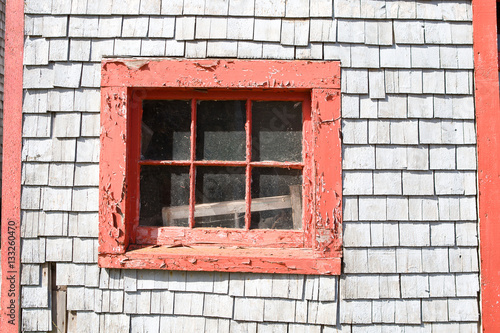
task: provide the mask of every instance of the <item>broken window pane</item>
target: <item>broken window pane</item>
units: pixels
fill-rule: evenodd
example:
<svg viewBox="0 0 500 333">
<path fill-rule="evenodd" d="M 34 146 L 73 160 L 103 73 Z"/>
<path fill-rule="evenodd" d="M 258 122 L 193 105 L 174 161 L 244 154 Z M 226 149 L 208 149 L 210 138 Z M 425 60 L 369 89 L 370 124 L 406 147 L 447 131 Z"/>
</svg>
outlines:
<svg viewBox="0 0 500 333">
<path fill-rule="evenodd" d="M 243 228 L 245 225 L 245 168 L 219 167 L 197 167 L 196 172 L 196 192 L 195 223 L 196 227 L 213 227 L 236 228 Z"/>
<path fill-rule="evenodd" d="M 189 167 L 165 166 L 152 166 L 146 165 L 141 167 L 140 180 L 140 225 L 151 226 L 179 226 L 188 227 L 189 205 Z"/>
<path fill-rule="evenodd" d="M 298 162 L 302 161 L 302 102 L 270 101 L 252 102 L 252 161 L 263 161 Z"/>
<path fill-rule="evenodd" d="M 252 213 L 251 218 L 251 228 L 266 229 L 302 229 L 302 170 L 275 168 L 252 168 L 252 183 L 251 190 L 252 198 L 251 209 Z"/>
<path fill-rule="evenodd" d="M 246 113 L 244 101 L 199 101 L 197 108 L 197 123 L 196 154 L 197 160 L 209 160 L 244 161 L 246 153 L 246 136 L 245 131 Z"/>
<path fill-rule="evenodd" d="M 143 104 L 142 126 L 141 159 L 160 160 L 189 160 L 190 156 L 190 134 L 191 112 L 191 102 L 187 100 L 145 100 Z"/>
</svg>

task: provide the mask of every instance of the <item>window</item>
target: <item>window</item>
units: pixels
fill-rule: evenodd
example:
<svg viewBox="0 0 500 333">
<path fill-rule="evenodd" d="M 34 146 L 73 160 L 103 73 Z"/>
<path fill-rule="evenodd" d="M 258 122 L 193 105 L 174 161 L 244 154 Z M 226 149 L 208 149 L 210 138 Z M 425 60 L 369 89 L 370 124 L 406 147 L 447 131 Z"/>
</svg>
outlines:
<svg viewBox="0 0 500 333">
<path fill-rule="evenodd" d="M 339 62 L 271 61 L 109 59 L 102 63 L 100 194 L 100 231 L 99 264 L 103 267 L 222 271 L 240 271 L 309 274 L 339 274 L 341 250 L 341 171 Z"/>
</svg>

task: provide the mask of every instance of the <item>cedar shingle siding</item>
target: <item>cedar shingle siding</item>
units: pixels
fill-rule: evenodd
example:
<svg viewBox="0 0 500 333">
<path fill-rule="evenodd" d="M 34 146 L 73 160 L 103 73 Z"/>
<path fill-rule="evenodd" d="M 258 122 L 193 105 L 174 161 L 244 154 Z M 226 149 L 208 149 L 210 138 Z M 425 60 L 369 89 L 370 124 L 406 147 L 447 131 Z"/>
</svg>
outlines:
<svg viewBox="0 0 500 333">
<path fill-rule="evenodd" d="M 68 332 L 296 332 L 477 332 L 479 318 L 478 299 L 479 283 L 476 199 L 476 144 L 473 92 L 472 12 L 470 0 L 412 1 L 324 0 L 27 0 L 25 5 L 24 98 L 22 193 L 22 329 L 26 332 L 52 331 L 52 285 L 57 285 L 66 302 Z M 341 60 L 344 197 L 344 246 L 343 273 L 340 277 L 102 269 L 97 268 L 100 62 L 103 57 L 154 57 Z"/>
</svg>

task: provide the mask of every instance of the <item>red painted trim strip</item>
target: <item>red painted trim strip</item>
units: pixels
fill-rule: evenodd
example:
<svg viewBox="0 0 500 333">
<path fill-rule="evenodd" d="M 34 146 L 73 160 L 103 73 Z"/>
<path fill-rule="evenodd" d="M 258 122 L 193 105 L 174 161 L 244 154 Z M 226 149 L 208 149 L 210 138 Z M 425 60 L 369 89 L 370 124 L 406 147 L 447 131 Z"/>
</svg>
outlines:
<svg viewBox="0 0 500 333">
<path fill-rule="evenodd" d="M 5 58 L 4 99 L 3 172 L 1 233 L 2 237 L 1 257 L 2 273 L 1 302 L 1 315 L 0 331 L 4 333 L 18 332 L 20 328 L 20 215 L 21 189 L 21 156 L 22 144 L 21 133 L 22 125 L 23 71 L 24 11 L 24 2 L 20 0 L 6 1 Z"/>
<path fill-rule="evenodd" d="M 495 0 L 473 0 L 473 17 L 475 68 L 475 94 L 477 129 L 478 163 L 480 253 L 481 261 L 481 299 L 483 332 L 500 332 L 500 254 L 498 242 L 500 238 L 500 206 L 497 201 L 500 196 L 500 109 L 498 71 L 498 61 Z"/>
<path fill-rule="evenodd" d="M 271 72 L 269 67 L 270 61 L 264 60 L 241 61 L 225 60 L 149 60 L 114 59 L 103 61 L 101 87 L 113 86 L 130 87 L 144 87 L 211 88 L 234 88 L 299 89 L 325 88 L 340 89 L 340 67 L 337 62 L 307 61 L 273 61 Z M 315 66 L 321 66 L 322 70 L 318 72 L 310 69 Z M 175 73 L 175 75 L 165 75 L 164 73 Z M 177 73 L 186 73 L 180 77 Z M 120 75 L 113 75 L 113 73 L 120 73 Z"/>
<path fill-rule="evenodd" d="M 200 271 L 248 272 L 265 273 L 340 275 L 340 256 L 329 258 L 318 258 L 314 250 L 308 249 L 284 249 L 278 248 L 256 249 L 225 248 L 213 247 L 169 247 L 162 246 L 157 248 L 147 247 L 130 251 L 123 255 L 99 255 L 98 262 L 100 266 L 107 267 L 137 269 L 154 269 Z"/>
</svg>

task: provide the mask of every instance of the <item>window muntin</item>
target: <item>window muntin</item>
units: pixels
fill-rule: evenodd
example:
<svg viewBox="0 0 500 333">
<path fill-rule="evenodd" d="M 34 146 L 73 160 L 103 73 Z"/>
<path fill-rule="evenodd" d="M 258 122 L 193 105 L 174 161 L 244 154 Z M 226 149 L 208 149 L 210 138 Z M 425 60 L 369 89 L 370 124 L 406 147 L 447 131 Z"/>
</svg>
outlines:
<svg viewBox="0 0 500 333">
<path fill-rule="evenodd" d="M 309 212 L 302 207 L 303 197 L 311 189 L 303 184 L 303 173 L 311 173 L 306 162 L 311 155 L 305 148 L 310 146 L 305 134 L 310 131 L 310 94 L 302 92 L 254 92 L 250 90 L 234 92 L 216 90 L 202 91 L 189 90 L 176 92 L 154 89 L 142 89 L 133 91 L 133 124 L 141 124 L 135 141 L 140 142 L 140 153 L 129 161 L 139 177 L 135 224 L 140 233 L 155 234 L 147 228 L 169 229 L 175 227 L 185 228 L 184 233 L 196 233 L 196 229 L 220 233 L 222 229 L 256 234 L 274 229 L 282 234 L 283 244 L 294 247 L 303 247 L 306 242 L 303 231 L 305 219 L 310 219 Z M 136 242 L 161 244 L 165 242 L 155 239 L 137 237 Z M 243 240 L 237 245 L 247 245 Z"/>
</svg>

